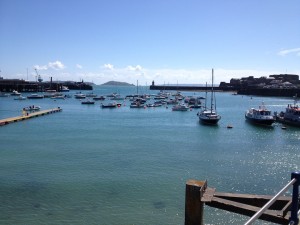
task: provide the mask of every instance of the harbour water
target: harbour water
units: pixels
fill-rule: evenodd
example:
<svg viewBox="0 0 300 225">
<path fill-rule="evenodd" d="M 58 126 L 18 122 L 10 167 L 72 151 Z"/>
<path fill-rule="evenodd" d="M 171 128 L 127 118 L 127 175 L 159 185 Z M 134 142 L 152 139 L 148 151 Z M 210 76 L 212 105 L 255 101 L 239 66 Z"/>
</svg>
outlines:
<svg viewBox="0 0 300 225">
<path fill-rule="evenodd" d="M 290 179 L 290 173 L 299 169 L 300 160 L 299 147 L 300 132 L 298 128 L 289 127 L 285 130 L 281 129 L 281 125 L 276 124 L 271 128 L 255 126 L 246 122 L 244 116 L 245 111 L 251 107 L 258 107 L 263 101 L 270 110 L 280 112 L 294 100 L 287 98 L 255 97 L 235 95 L 231 93 L 216 93 L 218 113 L 222 116 L 218 126 L 204 126 L 200 124 L 196 115 L 198 110 L 183 112 L 175 112 L 166 107 L 135 109 L 129 109 L 129 101 L 119 108 L 111 109 L 102 109 L 98 100 L 95 105 L 82 105 L 79 100 L 72 98 L 62 100 L 44 99 L 17 101 L 10 97 L 0 98 L 0 119 L 21 115 L 21 108 L 31 105 L 39 105 L 43 109 L 62 107 L 62 112 L 44 116 L 0 127 L 0 200 L 0 224 L 54 224 L 153 225 L 184 225 L 185 184 L 188 179 L 207 180 L 209 186 L 216 187 L 218 191 L 241 193 L 275 195 Z M 205 206 L 205 224 L 241 224 L 246 221 L 247 217 L 211 208 Z M 93 92 L 99 96 L 117 92 L 124 96 L 136 93 L 136 87 L 110 87 L 96 86 Z M 204 96 L 205 93 L 183 92 L 184 95 Z M 139 92 L 158 93 L 145 88 Z M 230 124 L 232 129 L 225 128 Z"/>
</svg>

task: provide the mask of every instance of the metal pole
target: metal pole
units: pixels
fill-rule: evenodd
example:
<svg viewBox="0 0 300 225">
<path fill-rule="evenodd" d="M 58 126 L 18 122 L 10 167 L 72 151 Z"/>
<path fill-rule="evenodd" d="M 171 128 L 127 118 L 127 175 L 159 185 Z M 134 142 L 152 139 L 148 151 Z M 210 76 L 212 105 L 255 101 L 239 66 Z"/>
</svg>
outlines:
<svg viewBox="0 0 300 225">
<path fill-rule="evenodd" d="M 293 172 L 291 175 L 291 179 L 296 179 L 296 181 L 293 185 L 292 203 L 291 212 L 291 217 L 289 219 L 290 224 L 292 221 L 294 224 L 298 224 L 299 220 L 298 218 L 298 214 L 299 194 L 300 174 L 300 172 Z"/>
<path fill-rule="evenodd" d="M 249 225 L 251 224 L 263 214 L 277 199 L 284 193 L 289 189 L 292 184 L 296 183 L 296 179 L 292 179 L 286 186 L 271 199 L 258 211 L 243 225 Z"/>
</svg>

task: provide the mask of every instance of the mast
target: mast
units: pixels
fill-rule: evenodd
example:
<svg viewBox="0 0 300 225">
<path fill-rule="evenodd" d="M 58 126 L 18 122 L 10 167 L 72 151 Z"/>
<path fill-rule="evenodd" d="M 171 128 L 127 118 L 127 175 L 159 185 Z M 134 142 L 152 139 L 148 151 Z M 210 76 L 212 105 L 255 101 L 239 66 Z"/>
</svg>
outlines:
<svg viewBox="0 0 300 225">
<path fill-rule="evenodd" d="M 211 113 L 213 110 L 213 81 L 214 75 L 213 77 L 214 73 L 214 71 L 212 68 L 212 81 L 211 94 Z"/>
<path fill-rule="evenodd" d="M 205 111 L 207 108 L 207 81 L 206 83 L 206 87 L 205 100 Z"/>
</svg>

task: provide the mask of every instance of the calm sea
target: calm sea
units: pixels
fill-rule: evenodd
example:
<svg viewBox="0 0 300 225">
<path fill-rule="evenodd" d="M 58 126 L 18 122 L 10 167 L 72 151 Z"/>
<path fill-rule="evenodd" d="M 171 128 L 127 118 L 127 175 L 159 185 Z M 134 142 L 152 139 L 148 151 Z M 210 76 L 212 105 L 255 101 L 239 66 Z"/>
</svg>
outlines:
<svg viewBox="0 0 300 225">
<path fill-rule="evenodd" d="M 256 194 L 276 194 L 290 179 L 290 173 L 299 169 L 300 162 L 299 145 L 300 134 L 299 129 L 289 127 L 284 131 L 279 124 L 272 128 L 260 127 L 245 122 L 244 111 L 251 107 L 257 107 L 263 101 L 267 107 L 273 111 L 282 111 L 288 103 L 292 103 L 292 99 L 242 96 L 229 93 L 216 93 L 218 112 L 223 116 L 217 127 L 200 125 L 196 115 L 198 110 L 183 112 L 173 112 L 170 107 L 138 109 L 130 109 L 128 100 L 122 107 L 113 109 L 101 109 L 99 100 L 95 105 L 82 105 L 80 101 L 74 98 L 59 100 L 48 99 L 17 101 L 12 97 L 0 98 L 0 119 L 20 115 L 22 108 L 31 105 L 38 105 L 45 109 L 61 106 L 62 112 L 32 119 L 0 127 L 0 224 L 52 224 L 159 225 L 184 225 L 185 191 L 185 184 L 188 179 L 208 180 L 208 186 L 217 188 L 217 191 Z M 242 224 L 248 217 L 210 208 L 205 206 L 205 224 Z M 136 87 L 108 87 L 96 86 L 93 92 L 99 95 L 117 92 L 124 96 L 137 93 Z M 184 95 L 203 96 L 205 93 L 183 92 Z M 140 93 L 158 93 L 140 87 Z M 230 124 L 234 129 L 226 128 Z"/>
</svg>

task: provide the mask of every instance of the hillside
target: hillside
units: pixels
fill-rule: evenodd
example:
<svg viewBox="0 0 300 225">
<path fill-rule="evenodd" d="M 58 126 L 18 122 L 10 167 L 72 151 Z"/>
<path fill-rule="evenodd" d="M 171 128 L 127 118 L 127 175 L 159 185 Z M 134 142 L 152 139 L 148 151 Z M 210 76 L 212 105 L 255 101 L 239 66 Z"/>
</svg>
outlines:
<svg viewBox="0 0 300 225">
<path fill-rule="evenodd" d="M 135 86 L 135 85 L 124 82 L 114 81 L 111 81 L 107 82 L 103 84 L 100 85 L 104 85 L 119 86 Z"/>
</svg>

